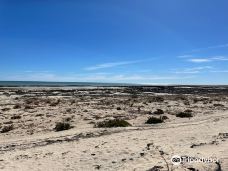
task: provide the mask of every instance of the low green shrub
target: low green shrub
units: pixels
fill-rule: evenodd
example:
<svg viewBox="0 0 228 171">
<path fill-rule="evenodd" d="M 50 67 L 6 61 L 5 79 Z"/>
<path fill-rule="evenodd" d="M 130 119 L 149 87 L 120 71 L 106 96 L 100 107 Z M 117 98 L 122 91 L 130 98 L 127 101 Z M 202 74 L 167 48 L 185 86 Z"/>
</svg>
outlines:
<svg viewBox="0 0 228 171">
<path fill-rule="evenodd" d="M 4 126 L 1 131 L 1 133 L 6 133 L 12 130 L 13 130 L 13 125 L 8 125 L 10 126 Z"/>
<path fill-rule="evenodd" d="M 115 120 L 111 120 L 99 122 L 95 125 L 95 127 L 100 128 L 104 128 L 119 127 L 126 127 L 131 126 L 131 124 L 124 120 L 116 119 Z"/>
<path fill-rule="evenodd" d="M 67 130 L 71 129 L 72 127 L 69 123 L 65 122 L 60 122 L 56 123 L 56 125 L 54 129 L 56 132 Z"/>
<path fill-rule="evenodd" d="M 154 124 L 163 123 L 164 122 L 162 118 L 153 117 L 149 117 L 147 121 L 144 123 L 149 124 Z"/>
<path fill-rule="evenodd" d="M 187 111 L 181 112 L 180 111 L 177 115 L 176 113 L 176 117 L 184 118 L 188 118 L 193 117 L 193 115 L 191 111 L 185 110 Z"/>
<path fill-rule="evenodd" d="M 159 115 L 164 114 L 164 111 L 161 109 L 157 109 L 154 113 L 154 114 Z"/>
</svg>

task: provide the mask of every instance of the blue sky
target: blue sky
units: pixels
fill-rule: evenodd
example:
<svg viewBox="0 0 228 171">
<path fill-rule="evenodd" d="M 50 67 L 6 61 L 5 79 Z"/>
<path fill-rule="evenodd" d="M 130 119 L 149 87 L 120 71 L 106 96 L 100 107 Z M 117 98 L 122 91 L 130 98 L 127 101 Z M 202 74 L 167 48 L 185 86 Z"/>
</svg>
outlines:
<svg viewBox="0 0 228 171">
<path fill-rule="evenodd" d="M 49 81 L 78 81 L 101 82 L 138 83 L 159 84 L 228 84 L 228 19 L 228 0 L 121 0 L 42 0 L 0 0 L 0 80 Z"/>
</svg>

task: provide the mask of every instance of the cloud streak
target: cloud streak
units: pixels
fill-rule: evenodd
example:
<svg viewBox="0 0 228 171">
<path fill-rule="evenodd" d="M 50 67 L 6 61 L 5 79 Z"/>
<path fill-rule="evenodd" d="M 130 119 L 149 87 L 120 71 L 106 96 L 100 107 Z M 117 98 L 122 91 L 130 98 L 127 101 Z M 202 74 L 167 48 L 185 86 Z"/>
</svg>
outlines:
<svg viewBox="0 0 228 171">
<path fill-rule="evenodd" d="M 177 74 L 197 74 L 202 72 L 205 71 L 212 69 L 214 67 L 208 66 L 199 66 L 201 67 L 186 68 L 182 70 L 178 70 L 173 73 Z"/>
<path fill-rule="evenodd" d="M 128 61 L 114 62 L 99 64 L 94 66 L 83 68 L 88 71 L 92 71 L 101 69 L 110 68 L 121 66 L 133 64 L 135 64 L 148 61 L 153 60 L 151 59 L 148 59 L 144 60 L 138 60 Z"/>
<path fill-rule="evenodd" d="M 81 82 L 99 82 L 128 83 L 141 83 L 157 81 L 163 81 L 168 82 L 166 81 L 174 80 L 178 81 L 186 79 L 190 79 L 193 77 L 191 76 L 178 76 L 173 74 L 165 75 L 154 75 L 146 74 L 148 75 L 142 74 L 119 74 L 99 73 L 95 73 L 75 74 L 70 74 L 60 75 L 52 73 L 21 73 L 17 74 L 13 74 L 13 75 L 8 74 L 5 78 L 3 77 L 0 78 L 5 80 L 8 81 L 14 80 L 15 81 L 50 81 Z"/>
<path fill-rule="evenodd" d="M 227 44 L 223 44 L 219 45 L 211 46 L 208 47 L 195 49 L 191 50 L 191 52 L 200 52 L 201 51 L 213 49 L 226 48 L 228 47 L 228 42 Z"/>
<path fill-rule="evenodd" d="M 195 63 L 202 63 L 207 62 L 211 62 L 211 60 L 210 59 L 198 58 L 194 58 L 192 59 L 188 59 L 187 61 Z"/>
<path fill-rule="evenodd" d="M 214 56 L 216 57 L 204 58 L 195 58 L 187 59 L 187 61 L 195 63 L 203 63 L 207 62 L 222 61 L 228 61 L 228 57 L 222 56 Z"/>
<path fill-rule="evenodd" d="M 209 72 L 216 73 L 228 73 L 228 70 L 213 70 Z"/>
</svg>

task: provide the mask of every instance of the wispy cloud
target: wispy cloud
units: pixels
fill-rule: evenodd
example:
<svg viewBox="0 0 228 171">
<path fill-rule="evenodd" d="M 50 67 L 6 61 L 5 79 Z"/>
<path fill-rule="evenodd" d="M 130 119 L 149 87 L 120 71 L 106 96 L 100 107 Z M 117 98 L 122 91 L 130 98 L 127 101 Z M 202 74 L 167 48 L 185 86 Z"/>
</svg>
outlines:
<svg viewBox="0 0 228 171">
<path fill-rule="evenodd" d="M 195 58 L 187 59 L 187 61 L 195 63 L 203 63 L 207 62 L 220 61 L 228 61 L 228 57 L 224 56 L 214 56 L 216 57 L 204 58 Z"/>
<path fill-rule="evenodd" d="M 219 45 L 211 46 L 203 48 L 199 48 L 191 50 L 191 52 L 198 52 L 206 50 L 213 49 L 226 48 L 228 47 L 228 42 L 227 44 L 223 44 Z"/>
<path fill-rule="evenodd" d="M 192 58 L 194 56 L 190 55 L 181 55 L 176 57 L 180 58 Z"/>
<path fill-rule="evenodd" d="M 188 59 L 187 61 L 195 63 L 202 63 L 207 62 L 211 62 L 211 60 L 210 59 L 198 58 L 194 58 L 192 59 Z"/>
<path fill-rule="evenodd" d="M 143 83 L 148 82 L 150 83 L 156 81 L 154 82 L 160 81 L 165 82 L 169 82 L 170 80 L 174 80 L 178 81 L 186 79 L 190 79 L 194 77 L 190 76 L 178 76 L 173 74 L 169 75 L 165 75 L 135 74 L 120 74 L 100 73 L 94 73 L 74 74 L 70 74 L 60 75 L 53 73 L 27 73 L 22 73 L 14 74 L 12 75 L 8 74 L 5 78 L 3 77 L 0 78 L 2 80 L 11 81 L 9 80 L 22 81 L 60 81 L 81 82 L 101 82 L 132 83 Z"/>
<path fill-rule="evenodd" d="M 208 66 L 199 66 L 201 67 L 186 68 L 181 70 L 177 70 L 173 73 L 180 74 L 197 74 L 202 72 L 205 71 L 212 69 L 214 67 Z"/>
<path fill-rule="evenodd" d="M 101 69 L 107 68 L 111 68 L 125 65 L 135 64 L 143 62 L 153 60 L 151 59 L 147 59 L 143 60 L 138 60 L 128 61 L 114 62 L 99 64 L 98 64 L 94 66 L 84 68 L 85 70 L 90 71 Z"/>
<path fill-rule="evenodd" d="M 36 70 L 38 71 L 31 70 L 27 70 L 23 72 L 28 73 L 51 73 L 53 71 L 43 70 L 42 71 Z"/>
<path fill-rule="evenodd" d="M 170 75 L 166 76 L 152 75 L 143 76 L 145 75 L 116 75 L 114 76 L 110 76 L 111 80 L 120 81 L 143 81 L 147 80 L 145 81 L 160 80 L 173 80 L 188 79 L 193 77 L 191 76 L 190 78 L 189 76 L 183 77 L 174 76 Z"/>
<path fill-rule="evenodd" d="M 228 61 L 228 57 L 224 56 L 214 56 L 216 57 L 212 57 L 211 60 L 224 61 Z"/>
<path fill-rule="evenodd" d="M 209 72 L 216 73 L 228 73 L 228 70 L 213 70 Z"/>
</svg>

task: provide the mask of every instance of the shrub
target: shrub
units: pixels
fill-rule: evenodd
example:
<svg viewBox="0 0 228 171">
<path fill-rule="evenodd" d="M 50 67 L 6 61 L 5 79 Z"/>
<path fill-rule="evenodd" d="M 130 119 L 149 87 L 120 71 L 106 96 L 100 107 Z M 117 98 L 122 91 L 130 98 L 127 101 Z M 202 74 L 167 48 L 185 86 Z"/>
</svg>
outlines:
<svg viewBox="0 0 228 171">
<path fill-rule="evenodd" d="M 72 128 L 69 123 L 65 122 L 60 122 L 56 123 L 56 125 L 54 129 L 54 130 L 58 132 L 61 131 L 68 130 Z"/>
<path fill-rule="evenodd" d="M 132 88 L 127 88 L 129 89 L 125 89 L 125 93 L 129 93 L 132 99 L 134 99 L 138 98 L 138 91 L 137 90 Z"/>
<path fill-rule="evenodd" d="M 35 100 L 35 98 L 27 98 L 29 99 L 25 99 L 25 103 L 28 105 L 33 103 Z"/>
<path fill-rule="evenodd" d="M 192 113 L 193 111 L 189 109 L 185 110 L 184 112 L 188 113 Z"/>
<path fill-rule="evenodd" d="M 188 106 L 190 105 L 190 102 L 187 100 L 186 99 L 183 103 Z"/>
<path fill-rule="evenodd" d="M 154 97 L 150 97 L 149 102 L 149 103 L 156 102 L 164 102 L 164 98 L 160 96 L 152 96 Z"/>
<path fill-rule="evenodd" d="M 3 112 L 8 111 L 11 109 L 9 108 L 3 108 L 2 110 Z"/>
<path fill-rule="evenodd" d="M 154 167 L 147 170 L 148 171 L 159 171 L 163 169 L 163 167 L 161 166 L 154 166 Z"/>
<path fill-rule="evenodd" d="M 147 121 L 144 123 L 149 124 L 154 124 L 163 123 L 163 122 L 162 118 L 150 117 L 149 117 Z"/>
<path fill-rule="evenodd" d="M 94 126 L 100 128 L 104 128 L 119 127 L 126 127 L 131 126 L 131 124 L 124 120 L 116 119 L 115 120 L 111 120 L 99 122 Z"/>
<path fill-rule="evenodd" d="M 212 105 L 215 107 L 224 107 L 224 105 L 222 104 L 216 104 L 218 103 Z"/>
<path fill-rule="evenodd" d="M 72 119 L 72 117 L 67 117 L 65 118 L 64 119 L 65 122 L 70 122 Z"/>
<path fill-rule="evenodd" d="M 71 100 L 70 101 L 71 106 L 72 105 L 76 103 L 76 101 L 77 100 L 73 99 Z"/>
<path fill-rule="evenodd" d="M 25 92 L 22 90 L 18 90 L 14 92 L 18 95 L 23 95 Z"/>
<path fill-rule="evenodd" d="M 29 105 L 25 105 L 24 109 L 28 110 L 29 109 L 34 109 L 34 107 Z"/>
<path fill-rule="evenodd" d="M 186 110 L 186 111 L 178 113 L 177 115 L 176 113 L 176 117 L 184 118 L 188 118 L 193 117 L 192 112 L 191 110 Z"/>
<path fill-rule="evenodd" d="M 61 101 L 62 100 L 58 99 L 55 101 L 50 102 L 50 106 L 57 106 Z"/>
<path fill-rule="evenodd" d="M 193 101 L 195 103 L 199 102 L 200 100 L 196 98 L 194 98 Z"/>
<path fill-rule="evenodd" d="M 6 133 L 12 130 L 13 130 L 13 125 L 8 125 L 10 126 L 4 126 L 2 130 L 1 129 L 1 133 Z"/>
<path fill-rule="evenodd" d="M 169 119 L 167 116 L 162 116 L 159 118 L 163 120 L 163 121 Z"/>
<path fill-rule="evenodd" d="M 67 111 L 65 112 L 69 113 L 73 110 L 70 108 L 69 108 L 65 110 Z"/>
<path fill-rule="evenodd" d="M 133 93 L 131 96 L 131 98 L 135 99 L 138 98 L 138 94 L 137 93 Z"/>
<path fill-rule="evenodd" d="M 121 107 L 117 107 L 117 110 L 121 110 Z"/>
<path fill-rule="evenodd" d="M 21 119 L 21 116 L 19 115 L 15 115 L 10 118 L 12 119 L 14 120 L 15 119 Z"/>
<path fill-rule="evenodd" d="M 164 111 L 162 109 L 158 109 L 153 113 L 159 115 L 161 114 L 164 114 Z"/>
<path fill-rule="evenodd" d="M 21 105 L 20 104 L 16 104 L 13 108 L 14 109 L 20 109 L 21 107 Z"/>
</svg>

